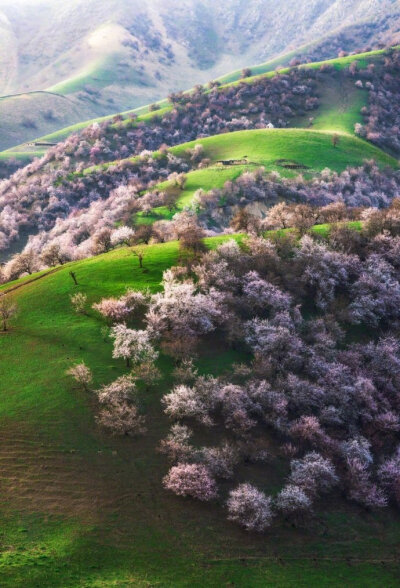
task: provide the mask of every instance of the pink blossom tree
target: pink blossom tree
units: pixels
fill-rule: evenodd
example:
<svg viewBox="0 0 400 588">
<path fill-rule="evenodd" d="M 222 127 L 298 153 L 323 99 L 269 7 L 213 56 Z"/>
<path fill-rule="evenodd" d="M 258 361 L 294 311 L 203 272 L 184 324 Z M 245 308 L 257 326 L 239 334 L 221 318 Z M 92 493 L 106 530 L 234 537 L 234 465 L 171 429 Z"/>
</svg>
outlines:
<svg viewBox="0 0 400 588">
<path fill-rule="evenodd" d="M 148 298 L 147 294 L 139 291 L 129 290 L 121 298 L 103 298 L 100 302 L 93 305 L 94 309 L 111 322 L 121 322 L 130 319 L 137 311 L 145 306 Z"/>
</svg>

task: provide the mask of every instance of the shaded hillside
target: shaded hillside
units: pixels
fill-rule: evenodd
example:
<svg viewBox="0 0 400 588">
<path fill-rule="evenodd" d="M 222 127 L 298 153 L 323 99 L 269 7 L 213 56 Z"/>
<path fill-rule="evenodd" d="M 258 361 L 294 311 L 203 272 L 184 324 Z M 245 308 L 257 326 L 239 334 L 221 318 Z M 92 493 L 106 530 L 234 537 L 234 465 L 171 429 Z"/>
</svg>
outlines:
<svg viewBox="0 0 400 588">
<path fill-rule="evenodd" d="M 42 92 L 33 92 L 14 96 L 0 97 L 0 126 L 2 134 L 1 144 L 5 149 L 24 142 L 33 142 L 40 136 L 47 134 L 53 130 L 55 126 L 62 126 L 67 125 L 73 120 L 79 119 L 83 116 L 89 117 L 94 114 L 92 109 L 73 98 L 44 91 Z"/>
</svg>

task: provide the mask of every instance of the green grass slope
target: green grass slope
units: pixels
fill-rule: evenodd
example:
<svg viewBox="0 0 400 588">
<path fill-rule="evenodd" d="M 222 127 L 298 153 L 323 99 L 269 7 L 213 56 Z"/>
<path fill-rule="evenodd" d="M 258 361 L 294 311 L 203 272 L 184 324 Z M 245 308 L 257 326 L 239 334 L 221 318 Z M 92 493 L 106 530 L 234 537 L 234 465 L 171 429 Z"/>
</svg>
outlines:
<svg viewBox="0 0 400 588">
<path fill-rule="evenodd" d="M 199 143 L 203 145 L 205 150 L 205 155 L 213 161 L 231 159 L 240 159 L 246 156 L 250 162 L 273 169 L 277 169 L 275 161 L 282 157 L 296 161 L 312 170 L 320 170 L 326 167 L 339 171 L 343 171 L 347 165 L 357 165 L 365 158 L 372 158 L 382 165 L 397 165 L 397 161 L 374 146 L 358 138 L 342 134 L 339 144 L 336 148 L 332 145 L 332 133 L 301 129 L 259 129 L 261 130 L 242 131 L 205 138 L 173 148 L 172 152 L 177 155 L 181 155 L 188 149 Z"/>
<path fill-rule="evenodd" d="M 64 373 L 71 364 L 83 360 L 94 370 L 96 387 L 126 372 L 123 362 L 111 359 L 112 343 L 102 335 L 103 322 L 89 308 L 87 316 L 78 316 L 72 312 L 69 296 L 78 290 L 87 294 L 90 303 L 109 295 L 120 295 L 127 286 L 158 291 L 163 271 L 177 261 L 178 249 L 176 242 L 146 247 L 143 271 L 130 251 L 125 248 L 24 279 L 0 289 L 11 292 L 20 309 L 9 333 L 0 335 L 0 430 L 0 514 L 1 536 L 0 569 L 1 587 L 38 587 L 185 586 L 296 587 L 349 585 L 367 587 L 397 587 L 400 569 L 396 551 L 400 538 L 399 516 L 387 511 L 380 514 L 358 511 L 341 502 L 326 501 L 318 506 L 319 520 L 309 529 L 278 528 L 261 537 L 247 533 L 227 522 L 222 508 L 177 498 L 162 490 L 161 479 L 168 465 L 155 449 L 169 425 L 160 408 L 160 398 L 170 386 L 171 361 L 166 357 L 159 358 L 164 380 L 150 392 L 140 389 L 139 398 L 148 419 L 148 433 L 142 440 L 114 439 L 95 428 L 92 397 L 76 389 Z M 210 346 L 202 351 L 197 363 L 201 371 L 222 372 L 243 357 L 234 352 Z M 259 485 L 268 492 L 275 492 L 286 473 L 276 464 L 260 471 Z M 68 273 L 73 268 L 80 285 L 75 287 Z M 207 240 L 214 248 L 222 239 Z"/>
<path fill-rule="evenodd" d="M 254 65 L 249 67 L 253 76 L 257 76 L 273 72 L 278 68 L 287 68 L 291 60 L 306 54 L 321 43 L 329 37 L 325 37 L 311 43 L 308 43 L 288 52 L 282 54 L 261 64 Z M 350 63 L 356 59 L 361 59 L 361 68 L 367 59 L 367 61 L 378 59 L 385 53 L 385 50 L 375 50 L 359 54 L 351 55 L 341 58 L 334 58 L 318 62 L 314 62 L 302 65 L 299 67 L 313 67 L 313 63 L 321 64 L 326 61 L 338 68 L 347 67 Z M 242 77 L 242 70 L 236 70 L 217 79 L 223 84 L 229 84 L 240 81 Z"/>
<path fill-rule="evenodd" d="M 263 130 L 241 131 L 202 139 L 170 149 L 175 155 L 184 156 L 186 150 L 197 144 L 203 144 L 205 157 L 211 160 L 210 167 L 188 173 L 184 190 L 180 192 L 176 204 L 177 210 L 181 210 L 190 204 L 197 189 L 209 190 L 222 187 L 227 180 L 234 180 L 246 171 L 262 166 L 268 171 L 278 171 L 281 175 L 288 176 L 301 173 L 306 177 L 310 177 L 326 168 L 339 172 L 343 171 L 347 166 L 359 166 L 366 159 L 374 159 L 381 167 L 388 166 L 397 167 L 398 163 L 395 159 L 368 143 L 358 138 L 342 133 L 337 148 L 332 145 L 333 132 L 296 129 Z M 142 223 L 150 223 L 162 218 L 171 218 L 176 211 L 171 211 L 164 207 L 159 207 L 148 215 L 138 214 L 138 220 Z M 285 169 L 278 160 L 288 159 L 304 167 L 294 171 Z M 242 160 L 245 156 L 248 164 L 237 164 L 221 167 L 216 161 Z M 161 190 L 174 190 L 169 182 L 165 182 L 156 187 Z"/>
<path fill-rule="evenodd" d="M 353 133 L 355 123 L 360 121 L 360 109 L 365 105 L 367 98 L 367 92 L 356 89 L 350 81 L 340 79 L 334 80 L 326 80 L 318 85 L 321 101 L 321 105 L 316 114 L 316 119 L 313 125 L 317 130 L 339 130 Z M 350 65 L 354 60 L 358 62 L 360 68 L 366 67 L 370 63 L 379 63 L 386 53 L 384 49 L 355 55 L 302 65 L 301 68 L 318 68 L 325 64 L 330 64 L 339 72 Z M 235 72 L 220 79 L 224 87 L 244 82 L 251 83 L 260 77 L 272 77 L 278 74 L 273 70 L 277 65 L 275 60 L 252 68 L 253 75 L 245 80 L 240 80 L 239 72 Z M 95 122 L 100 122 L 111 119 L 115 115 L 110 115 L 91 119 L 77 123 L 40 137 L 37 141 L 59 142 L 65 139 L 73 133 L 79 132 L 89 125 Z M 121 113 L 125 116 L 134 113 L 144 120 L 149 116 L 154 116 L 149 111 L 148 105 Z M 161 114 L 172 108 L 167 100 L 157 102 L 160 109 L 157 114 Z M 302 120 L 294 120 L 292 126 L 308 127 L 309 122 L 307 116 Z M 27 151 L 26 146 L 21 145 L 9 151 Z M 294 56 L 291 52 L 287 57 L 287 62 Z M 281 71 L 286 72 L 291 68 L 286 68 Z"/>
<path fill-rule="evenodd" d="M 302 64 L 298 66 L 301 69 L 318 69 L 323 65 L 331 65 L 335 70 L 340 71 L 346 68 L 356 60 L 358 64 L 358 67 L 362 69 L 367 67 L 369 63 L 378 61 L 387 53 L 387 49 L 383 49 L 349 55 L 344 57 L 337 57 L 316 62 Z M 253 75 L 243 80 L 239 78 L 224 82 L 224 86 L 229 86 L 236 85 L 245 81 L 249 83 L 260 77 L 271 77 L 280 73 L 287 73 L 290 69 L 290 67 L 283 68 L 278 72 L 272 71 L 269 66 L 262 65 L 253 67 L 252 72 Z"/>
</svg>

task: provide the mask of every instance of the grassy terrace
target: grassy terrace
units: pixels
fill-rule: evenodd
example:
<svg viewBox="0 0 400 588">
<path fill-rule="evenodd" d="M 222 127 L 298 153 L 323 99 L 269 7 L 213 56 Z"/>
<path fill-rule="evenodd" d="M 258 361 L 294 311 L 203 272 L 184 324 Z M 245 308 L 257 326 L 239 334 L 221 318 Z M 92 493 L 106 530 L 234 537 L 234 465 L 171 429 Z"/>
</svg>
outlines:
<svg viewBox="0 0 400 588">
<path fill-rule="evenodd" d="M 334 586 L 349 584 L 362 587 L 397 587 L 400 569 L 395 547 L 400 541 L 398 516 L 389 511 L 377 514 L 351 508 L 345 503 L 326 500 L 317 506 L 318 518 L 310 529 L 275 528 L 263 537 L 251 535 L 228 523 L 222 508 L 177 498 L 161 490 L 161 479 L 168 466 L 155 449 L 169 425 L 160 408 L 160 398 L 170 386 L 171 361 L 165 356 L 159 360 L 164 377 L 159 386 L 149 392 L 141 389 L 138 396 L 148 418 L 148 434 L 141 440 L 114 439 L 101 433 L 94 424 L 92 398 L 74 387 L 64 373 L 71 364 L 83 360 L 94 370 L 96 386 L 109 382 L 127 371 L 122 362 L 111 359 L 111 343 L 100 333 L 103 323 L 91 309 L 85 317 L 74 314 L 69 301 L 70 294 L 78 290 L 87 294 L 90 304 L 104 296 L 123 294 L 126 286 L 159 290 L 163 270 L 176 263 L 178 255 L 177 242 L 146 247 L 143 272 L 129 249 L 122 248 L 101 256 L 71 264 L 53 271 L 2 287 L 2 291 L 21 286 L 12 293 L 19 306 L 19 314 L 10 333 L 0 336 L 0 422 L 2 439 L 0 457 L 1 586 L 29 587 L 188 586 Z M 230 350 L 217 348 L 215 344 L 203 349 L 197 362 L 201 371 L 220 373 L 244 357 Z M 258 486 L 268 492 L 276 492 L 287 472 L 279 462 L 253 471 Z M 68 274 L 72 268 L 80 284 L 76 288 Z M 211 248 L 220 243 L 222 238 L 206 240 Z M 239 475 L 248 478 L 247 465 Z M 327 231 L 326 225 L 315 230 Z"/>
</svg>

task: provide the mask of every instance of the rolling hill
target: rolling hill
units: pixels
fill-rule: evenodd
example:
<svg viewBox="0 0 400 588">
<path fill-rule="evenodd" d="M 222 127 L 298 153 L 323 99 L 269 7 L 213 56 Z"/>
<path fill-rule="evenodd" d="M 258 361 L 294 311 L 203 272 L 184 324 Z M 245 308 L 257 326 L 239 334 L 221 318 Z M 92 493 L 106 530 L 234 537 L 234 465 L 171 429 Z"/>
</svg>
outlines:
<svg viewBox="0 0 400 588">
<path fill-rule="evenodd" d="M 364 70 L 369 65 L 376 65 L 378 68 L 387 54 L 387 50 L 378 50 L 339 58 L 328 59 L 324 61 L 300 65 L 300 69 L 318 69 L 322 66 L 327 67 L 332 66 L 336 73 L 335 77 L 328 77 L 317 82 L 317 91 L 320 103 L 318 110 L 312 120 L 312 128 L 323 130 L 335 130 L 354 133 L 354 124 L 362 121 L 361 110 L 367 103 L 367 93 L 355 87 L 353 81 L 345 76 L 346 71 L 352 63 L 357 63 L 357 67 Z M 64 140 L 71 135 L 79 132 L 95 122 L 100 123 L 112 120 L 115 114 L 106 116 L 89 119 L 45 135 L 39 137 L 36 131 L 31 130 L 33 142 L 23 143 L 0 153 L 0 158 L 7 159 L 21 153 L 27 154 L 31 151 L 44 154 L 47 148 L 41 147 L 40 143 L 56 143 Z M 219 79 L 222 89 L 241 83 L 251 83 L 262 78 L 271 78 L 277 75 L 270 63 L 266 63 L 250 68 L 250 77 L 241 80 L 241 72 L 234 72 Z M 145 105 L 141 107 L 123 112 L 122 116 L 128 119 L 131 114 L 138 116 L 138 121 L 145 121 L 156 115 L 164 114 L 173 108 L 168 100 L 164 99 L 156 103 L 158 110 L 155 114 L 150 112 L 150 105 Z M 304 115 L 291 121 L 291 126 L 310 128 L 310 117 Z M 280 70 L 283 75 L 293 68 L 287 67 Z M 10 102 L 10 111 L 13 107 L 13 102 Z"/>
<path fill-rule="evenodd" d="M 398 6 L 389 0 L 318 0 L 300 2 L 183 0 L 126 1 L 0 0 L 0 67 L 11 72 L 0 78 L 0 123 L 4 143 L 15 147 L 0 153 L 0 163 L 14 157 L 28 164 L 0 183 L 0 585 L 5 588 L 218 587 L 333 588 L 337 586 L 396 588 L 399 578 L 400 502 L 399 391 L 400 375 L 400 227 L 399 48 L 376 50 L 322 61 L 330 47 L 350 49 L 393 36 L 399 16 Z M 210 502 L 182 488 L 172 493 L 165 476 L 183 463 L 197 472 L 193 485 L 210 475 L 219 490 Z M 243 520 L 233 517 L 229 496 L 250 483 L 250 499 L 242 510 Z M 135 408 L 146 421 L 146 433 L 138 434 L 124 411 Z M 231 70 L 215 84 L 180 93 L 173 91 Z M 83 362 L 87 379 L 73 379 L 66 371 Z M 103 399 L 122 376 L 131 388 L 114 389 L 115 398 Z M 261 61 L 245 79 L 241 79 L 240 66 Z M 104 409 L 114 420 L 112 433 L 104 428 Z M 293 478 L 308 458 L 312 468 Z M 287 489 L 291 498 L 284 509 L 280 500 Z M 118 331 L 127 337 L 117 348 Z M 2 38 L 11 50 L 4 58 Z M 313 60 L 297 66 L 292 59 Z M 142 106 L 162 97 L 157 105 Z"/>
<path fill-rule="evenodd" d="M 338 145 L 334 147 L 332 143 L 333 132 L 283 129 L 240 131 L 199 140 L 171 149 L 173 155 L 180 156 L 198 144 L 203 145 L 205 157 L 211 161 L 208 168 L 189 172 L 183 190 L 179 191 L 179 195 L 173 210 L 164 207 L 156 208 L 150 213 L 139 213 L 137 217 L 138 222 L 147 224 L 162 219 L 171 219 L 174 214 L 189 207 L 197 190 L 208 191 L 215 188 L 222 188 L 225 182 L 234 180 L 247 171 L 253 171 L 261 166 L 268 172 L 274 171 L 283 176 L 294 176 L 300 173 L 310 179 L 326 168 L 340 173 L 348 167 L 360 166 L 365 159 L 374 160 L 382 167 L 388 166 L 399 167 L 398 161 L 375 147 L 353 136 L 342 134 Z M 177 191 L 172 182 L 165 182 L 154 188 L 168 193 Z"/>
<path fill-rule="evenodd" d="M 37 236 L 34 246 L 40 248 L 55 231 L 66 236 L 78 210 L 87 223 L 100 198 L 105 206 L 116 187 L 140 181 L 143 172 L 145 179 L 139 190 L 146 194 L 146 186 L 157 186 L 162 178 L 168 177 L 168 169 L 142 171 L 140 151 L 153 159 L 157 167 L 174 165 L 165 153 L 160 157 L 157 150 L 162 144 L 169 144 L 170 155 L 177 158 L 178 170 L 188 172 L 187 184 L 183 194 L 179 195 L 176 204 L 178 211 L 190 205 L 196 189 L 221 188 L 226 180 L 237 178 L 242 172 L 263 165 L 269 171 L 277 171 L 284 176 L 291 173 L 278 161 L 289 160 L 308 180 L 316 177 L 325 168 L 340 172 L 347 166 L 362 166 L 364 159 L 373 159 L 383 168 L 386 164 L 396 169 L 399 147 L 395 132 L 396 103 L 385 99 L 399 90 L 396 85 L 399 51 L 395 49 L 376 51 L 283 69 L 280 73 L 268 72 L 208 89 L 199 87 L 191 92 L 173 95 L 150 112 L 148 108 L 100 121 L 86 128 L 85 123 L 46 137 L 13 153 L 22 159 L 28 156 L 29 150 L 47 152 L 44 159 L 23 170 L 3 185 L 2 256 L 4 260 L 40 228 L 48 237 Z M 151 206 L 156 209 L 154 216 L 140 212 L 136 218 L 143 224 L 171 217 L 174 210 Z M 200 162 L 194 164 L 186 154 L 198 142 L 203 151 L 204 169 L 195 171 Z M 372 100 L 378 101 L 373 112 L 378 113 L 384 126 L 385 116 L 392 124 L 381 134 L 376 132 L 379 119 L 375 115 L 370 118 Z M 65 136 L 67 141 L 54 147 L 46 147 Z M 225 165 L 217 160 L 234 160 L 234 165 Z M 215 113 L 213 118 L 202 115 L 210 109 Z M 13 155 L 11 151 L 0 154 L 4 159 Z M 211 134 L 211 139 L 189 140 Z M 368 138 L 382 148 L 372 147 Z M 167 183 L 160 187 L 172 191 Z M 97 229 L 87 227 L 89 235 Z M 264 129 L 276 125 L 283 128 Z M 82 135 L 75 134 L 83 126 Z M 354 137 L 356 128 L 361 137 Z M 393 113 L 387 113 L 389 103 Z"/>
<path fill-rule="evenodd" d="M 127 248 L 30 277 L 0 288 L 0 292 L 11 291 L 20 312 L 9 333 L 0 335 L 1 365 L 1 427 L 0 463 L 2 545 L 0 565 L 3 586 L 141 586 L 157 584 L 164 586 L 217 586 L 229 583 L 239 586 L 263 586 L 267 583 L 279 586 L 336 586 L 349 577 L 353 586 L 396 586 L 399 571 L 396 551 L 399 538 L 398 517 L 390 511 L 367 513 L 348 506 L 339 499 L 325 499 L 319 509 L 318 522 L 307 528 L 277 528 L 261 538 L 240 530 L 224 520 L 223 510 L 187 499 L 183 501 L 163 491 L 160 483 L 166 467 L 165 459 L 154 450 L 168 428 L 167 418 L 160 410 L 159 399 L 169 384 L 172 362 L 166 355 L 160 359 L 164 379 L 149 392 L 142 387 L 139 392 L 140 401 L 148 416 L 149 430 L 146 436 L 137 440 L 113 439 L 94 426 L 92 396 L 75 388 L 64 372 L 74 362 L 83 360 L 94 370 L 96 387 L 126 372 L 122 360 L 111 360 L 111 343 L 101 337 L 102 322 L 91 309 L 86 316 L 74 314 L 68 298 L 76 289 L 68 273 L 74 270 L 79 282 L 79 290 L 87 294 L 89 304 L 103 297 L 122 294 L 126 286 L 159 291 L 162 272 L 178 260 L 178 243 L 148 246 L 145 252 L 145 271 L 140 270 L 137 261 Z M 219 374 L 243 358 L 239 351 L 220 352 L 209 346 L 202 351 L 196 363 L 201 371 Z M 275 491 L 286 471 L 276 463 L 262 484 L 269 491 Z M 215 247 L 222 239 L 207 240 L 208 247 Z M 247 476 L 248 466 L 244 466 L 242 475 Z"/>
<path fill-rule="evenodd" d="M 170 92 L 219 77 L 227 71 L 272 58 L 265 66 L 273 69 L 278 65 L 286 65 L 291 59 L 316 60 L 331 57 L 340 50 L 353 51 L 364 47 L 395 43 L 399 32 L 399 12 L 396 2 L 351 0 L 351 4 L 342 0 L 286 3 L 285 10 L 280 10 L 276 2 L 255 0 L 245 3 L 233 0 L 220 7 L 208 0 L 180 2 L 178 11 L 175 0 L 164 1 L 152 0 L 144 5 L 138 1 L 116 0 L 105 2 L 75 0 L 66 4 L 62 0 L 15 3 L 8 0 L 1 0 L 2 43 L 7 47 L 0 69 L 0 94 L 9 96 L 8 101 L 14 112 L 14 129 L 2 125 L 0 148 L 9 148 L 16 142 L 24 142 L 62 127 L 66 119 L 68 125 L 77 123 L 86 117 L 93 118 L 141 106 L 160 99 Z M 38 91 L 48 91 L 46 107 L 57 113 L 60 102 L 58 95 L 70 98 L 78 108 L 63 109 L 63 119 L 42 123 L 43 104 Z M 36 135 L 24 123 L 27 114 L 18 98 L 18 94 L 28 94 L 30 102 L 29 116 L 37 127 Z M 238 78 L 237 73 L 226 78 Z"/>
</svg>

